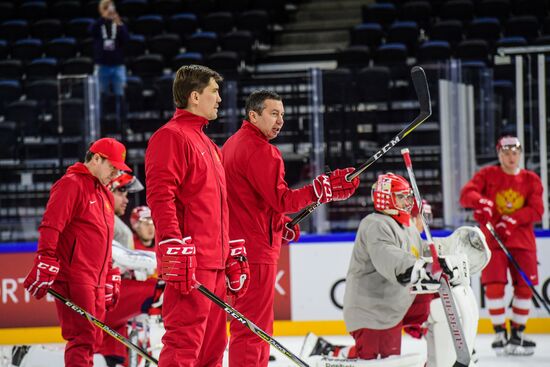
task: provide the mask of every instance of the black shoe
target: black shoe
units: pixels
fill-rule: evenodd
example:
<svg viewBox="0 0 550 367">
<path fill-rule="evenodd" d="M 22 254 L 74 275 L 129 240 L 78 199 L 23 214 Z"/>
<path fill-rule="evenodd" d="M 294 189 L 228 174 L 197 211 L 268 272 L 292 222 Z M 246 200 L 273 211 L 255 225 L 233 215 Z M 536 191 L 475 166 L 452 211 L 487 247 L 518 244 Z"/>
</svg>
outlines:
<svg viewBox="0 0 550 367">
<path fill-rule="evenodd" d="M 492 348 L 498 356 L 501 356 L 506 354 L 506 350 L 505 349 L 508 343 L 507 332 L 507 330 L 502 326 L 495 326 L 494 328 L 496 335 L 494 340 L 491 345 Z"/>
<path fill-rule="evenodd" d="M 508 342 L 506 349 L 506 354 L 510 355 L 525 356 L 529 356 L 534 354 L 536 344 L 533 340 L 526 339 L 523 332 L 525 328 L 523 325 L 518 328 L 512 328 L 511 332 L 511 336 Z"/>
</svg>

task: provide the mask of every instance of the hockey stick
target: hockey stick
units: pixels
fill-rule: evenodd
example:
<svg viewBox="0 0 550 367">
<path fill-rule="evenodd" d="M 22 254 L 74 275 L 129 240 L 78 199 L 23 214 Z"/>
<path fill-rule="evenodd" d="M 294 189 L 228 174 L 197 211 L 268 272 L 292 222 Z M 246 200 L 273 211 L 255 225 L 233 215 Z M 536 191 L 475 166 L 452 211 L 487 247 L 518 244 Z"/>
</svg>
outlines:
<svg viewBox="0 0 550 367">
<path fill-rule="evenodd" d="M 352 173 L 346 175 L 346 181 L 350 182 L 361 174 L 381 157 L 391 149 L 415 129 L 432 115 L 430 95 L 426 77 L 424 70 L 419 66 L 414 66 L 411 70 L 411 76 L 420 106 L 420 112 L 416 118 L 407 126 L 402 130 L 391 140 Z M 287 223 L 287 227 L 291 228 L 308 217 L 322 203 L 313 203 L 301 211 L 291 222 Z"/>
<path fill-rule="evenodd" d="M 529 278 L 521 268 L 515 259 L 511 254 L 496 232 L 494 228 L 489 221 L 485 226 L 490 232 L 506 255 L 509 260 L 520 274 L 528 286 L 529 286 L 536 298 L 543 306 L 550 315 L 550 308 L 546 302 L 537 291 Z"/>
<path fill-rule="evenodd" d="M 440 287 L 438 292 L 440 296 L 449 326 L 457 358 L 454 367 L 467 367 L 470 363 L 470 355 L 462 327 L 457 310 L 456 305 L 451 292 L 448 275 L 443 272 L 439 262 L 438 255 L 431 233 L 429 226 L 426 221 L 422 212 L 420 216 L 424 228 L 433 260 L 432 267 L 432 273 L 440 282 Z M 405 148 L 401 150 L 411 183 L 416 203 L 418 208 L 422 208 L 422 201 L 413 170 L 409 150 Z"/>
<path fill-rule="evenodd" d="M 140 355 L 148 361 L 158 366 L 158 361 L 147 353 L 147 352 L 138 346 L 134 344 L 129 340 L 99 320 L 88 312 L 64 297 L 60 294 L 52 289 L 49 289 L 48 292 L 50 294 L 66 305 L 68 307 L 77 313 L 86 318 L 93 324 L 100 328 L 105 332 L 130 349 L 131 349 Z"/>
<path fill-rule="evenodd" d="M 234 308 L 222 300 L 204 286 L 199 283 L 196 283 L 195 287 L 208 298 L 220 307 L 227 313 L 241 323 L 255 334 L 274 347 L 299 366 L 306 367 L 310 367 L 306 363 L 261 329 L 245 317 Z"/>
</svg>

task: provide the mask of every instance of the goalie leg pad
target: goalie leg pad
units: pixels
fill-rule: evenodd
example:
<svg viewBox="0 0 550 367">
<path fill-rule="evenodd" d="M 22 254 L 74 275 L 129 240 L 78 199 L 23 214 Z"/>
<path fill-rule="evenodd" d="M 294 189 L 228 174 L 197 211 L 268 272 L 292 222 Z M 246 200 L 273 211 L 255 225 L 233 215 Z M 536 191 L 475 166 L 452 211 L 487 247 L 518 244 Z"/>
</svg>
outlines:
<svg viewBox="0 0 550 367">
<path fill-rule="evenodd" d="M 442 303 L 440 299 L 434 299 L 431 303 L 430 314 L 428 321 L 428 332 L 426 336 L 428 348 L 428 358 L 427 367 L 452 366 L 456 359 L 456 354 L 453 347 L 452 339 Z M 468 286 L 455 286 L 452 290 L 460 317 L 469 351 L 473 351 L 479 316 L 479 309 L 472 289 Z"/>
</svg>

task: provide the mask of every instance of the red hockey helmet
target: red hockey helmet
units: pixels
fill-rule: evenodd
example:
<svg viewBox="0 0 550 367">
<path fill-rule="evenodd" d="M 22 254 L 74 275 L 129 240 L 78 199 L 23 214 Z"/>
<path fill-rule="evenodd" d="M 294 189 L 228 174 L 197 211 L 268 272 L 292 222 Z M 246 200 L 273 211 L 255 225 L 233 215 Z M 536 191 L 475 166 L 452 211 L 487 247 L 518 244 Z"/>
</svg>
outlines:
<svg viewBox="0 0 550 367">
<path fill-rule="evenodd" d="M 521 151 L 522 149 L 521 144 L 518 138 L 514 136 L 509 135 L 501 137 L 497 142 L 496 146 L 497 152 L 501 150 L 502 149 L 516 151 L 514 150 Z"/>
<path fill-rule="evenodd" d="M 404 177 L 391 173 L 387 173 L 379 176 L 372 188 L 371 194 L 375 210 L 391 216 L 400 223 L 409 227 L 411 211 L 414 203 L 413 193 L 409 183 Z"/>
<path fill-rule="evenodd" d="M 151 221 L 152 223 L 151 215 L 151 211 L 149 207 L 145 206 L 138 206 L 133 209 L 131 213 L 130 220 L 131 226 L 134 227 L 138 224 L 143 221 Z"/>
<path fill-rule="evenodd" d="M 138 192 L 143 190 L 144 188 L 140 181 L 134 176 L 125 172 L 123 172 L 118 176 L 110 181 L 107 186 L 111 191 L 118 190 L 123 192 L 126 191 L 129 193 L 133 193 Z"/>
</svg>

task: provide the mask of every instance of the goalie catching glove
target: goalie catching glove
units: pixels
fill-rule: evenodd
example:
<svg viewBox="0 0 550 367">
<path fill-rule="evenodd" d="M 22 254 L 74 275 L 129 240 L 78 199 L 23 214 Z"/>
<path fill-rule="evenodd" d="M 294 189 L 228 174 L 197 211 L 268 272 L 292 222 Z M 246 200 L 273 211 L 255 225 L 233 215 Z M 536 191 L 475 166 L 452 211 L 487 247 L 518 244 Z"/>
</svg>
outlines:
<svg viewBox="0 0 550 367">
<path fill-rule="evenodd" d="M 43 298 L 55 280 L 59 271 L 59 263 L 56 258 L 43 255 L 37 255 L 34 260 L 34 264 L 24 282 L 25 289 L 33 296 L 37 299 Z"/>
<path fill-rule="evenodd" d="M 176 287 L 182 294 L 188 294 L 193 288 L 195 281 L 196 257 L 196 249 L 190 236 L 182 239 L 178 239 L 174 238 L 165 240 L 159 242 L 159 253 L 161 258 L 160 273 L 160 278 L 164 280 L 169 284 Z"/>
<path fill-rule="evenodd" d="M 346 176 L 354 172 L 355 168 L 346 168 L 344 169 L 337 169 L 329 174 L 322 174 L 316 177 L 313 181 L 313 187 L 315 195 L 317 198 L 317 202 L 322 204 L 334 201 L 340 201 L 348 199 L 355 191 L 359 185 L 359 180 L 357 177 L 350 182 L 346 181 Z"/>
<path fill-rule="evenodd" d="M 105 286 L 105 301 L 106 309 L 110 310 L 114 308 L 118 302 L 120 294 L 121 276 L 120 270 L 117 268 L 113 268 L 108 271 Z"/>
<path fill-rule="evenodd" d="M 248 287 L 250 275 L 249 265 L 246 256 L 245 239 L 240 239 L 238 240 L 233 240 L 229 241 L 229 245 L 230 251 L 227 259 L 225 271 L 226 273 L 227 293 L 236 297 L 244 295 Z"/>
</svg>

